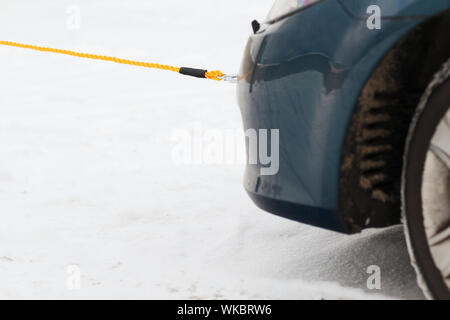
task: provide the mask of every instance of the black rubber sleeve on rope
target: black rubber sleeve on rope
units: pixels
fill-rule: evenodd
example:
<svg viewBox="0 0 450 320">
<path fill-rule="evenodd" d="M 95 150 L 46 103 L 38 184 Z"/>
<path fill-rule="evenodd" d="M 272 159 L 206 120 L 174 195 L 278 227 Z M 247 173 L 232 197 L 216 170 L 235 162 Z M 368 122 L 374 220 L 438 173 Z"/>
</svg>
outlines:
<svg viewBox="0 0 450 320">
<path fill-rule="evenodd" d="M 207 70 L 198 69 L 185 67 L 181 67 L 179 71 L 180 74 L 186 75 L 199 78 L 206 78 L 205 76 L 205 72 L 206 74 Z"/>
</svg>

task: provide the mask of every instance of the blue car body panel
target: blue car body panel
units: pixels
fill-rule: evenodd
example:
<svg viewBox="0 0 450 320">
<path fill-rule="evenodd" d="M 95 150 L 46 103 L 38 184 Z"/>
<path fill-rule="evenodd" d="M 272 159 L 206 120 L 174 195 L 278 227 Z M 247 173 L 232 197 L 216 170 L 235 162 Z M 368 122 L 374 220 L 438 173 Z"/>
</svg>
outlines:
<svg viewBox="0 0 450 320">
<path fill-rule="evenodd" d="M 268 25 L 265 30 L 251 36 L 247 45 L 237 87 L 239 103 L 245 129 L 280 129 L 279 171 L 277 175 L 265 176 L 260 174 L 261 165 L 247 164 L 244 180 L 245 189 L 258 206 L 270 212 L 298 221 L 340 232 L 348 232 L 338 212 L 338 186 L 341 151 L 349 121 L 363 86 L 379 62 L 396 43 L 413 28 L 426 20 L 428 16 L 436 14 L 450 7 L 450 0 L 425 1 L 421 0 L 377 1 L 382 10 L 383 17 L 381 30 L 368 30 L 366 23 L 366 9 L 373 1 L 357 0 L 325 0 Z"/>
<path fill-rule="evenodd" d="M 337 0 L 341 3 L 345 10 L 355 17 L 363 18 L 367 18 L 367 8 L 372 5 L 376 4 L 380 7 L 383 17 L 389 18 L 396 17 L 421 17 L 433 15 L 448 8 L 449 3 L 448 0 L 379 0 L 375 1 L 371 0 Z"/>
</svg>

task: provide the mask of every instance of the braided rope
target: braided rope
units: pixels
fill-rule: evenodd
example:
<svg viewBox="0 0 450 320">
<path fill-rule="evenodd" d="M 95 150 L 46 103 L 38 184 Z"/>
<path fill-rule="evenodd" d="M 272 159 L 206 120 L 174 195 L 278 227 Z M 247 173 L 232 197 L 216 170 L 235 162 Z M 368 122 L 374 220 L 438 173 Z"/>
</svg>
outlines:
<svg viewBox="0 0 450 320">
<path fill-rule="evenodd" d="M 44 52 L 48 52 L 72 56 L 82 58 L 97 60 L 107 61 L 116 63 L 136 66 L 170 71 L 175 72 L 179 72 L 181 68 L 168 65 L 164 65 L 156 63 L 143 62 L 109 56 L 104 56 L 95 54 L 85 53 L 67 50 L 38 46 L 29 44 L 25 44 L 7 41 L 0 40 L 0 45 L 8 46 L 34 50 Z M 223 77 L 225 75 L 220 71 L 206 71 L 204 77 L 212 80 L 221 81 L 219 77 Z"/>
<path fill-rule="evenodd" d="M 225 75 L 219 70 L 215 71 L 208 71 L 205 73 L 205 77 L 212 80 L 220 81 L 223 80 L 218 77 L 222 77 Z"/>
</svg>

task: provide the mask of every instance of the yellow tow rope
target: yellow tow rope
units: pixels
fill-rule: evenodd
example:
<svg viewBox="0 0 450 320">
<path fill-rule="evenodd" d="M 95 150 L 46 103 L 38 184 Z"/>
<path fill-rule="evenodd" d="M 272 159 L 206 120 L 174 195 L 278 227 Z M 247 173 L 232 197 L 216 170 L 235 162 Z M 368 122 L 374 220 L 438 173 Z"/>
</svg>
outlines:
<svg viewBox="0 0 450 320">
<path fill-rule="evenodd" d="M 44 52 L 49 52 L 96 60 L 108 61 L 116 63 L 136 66 L 170 71 L 179 73 L 185 75 L 201 78 L 205 78 L 218 81 L 226 80 L 229 81 L 234 82 L 235 76 L 230 76 L 223 74 L 220 70 L 214 71 L 209 71 L 201 69 L 182 67 L 176 67 L 168 65 L 130 60 L 109 56 L 105 56 L 94 54 L 86 53 L 40 46 L 32 45 L 0 40 L 0 45 L 34 50 Z"/>
</svg>

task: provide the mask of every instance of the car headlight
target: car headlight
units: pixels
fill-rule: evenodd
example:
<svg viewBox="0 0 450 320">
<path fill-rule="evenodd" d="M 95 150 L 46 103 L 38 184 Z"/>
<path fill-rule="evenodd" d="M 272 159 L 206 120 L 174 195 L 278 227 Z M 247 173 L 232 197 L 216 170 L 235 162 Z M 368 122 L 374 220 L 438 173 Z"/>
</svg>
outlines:
<svg viewBox="0 0 450 320">
<path fill-rule="evenodd" d="M 268 18 L 267 16 L 267 21 L 272 21 L 294 11 L 298 10 L 298 9 L 306 7 L 315 3 L 322 0 L 276 0 L 276 1 L 269 13 Z"/>
</svg>

